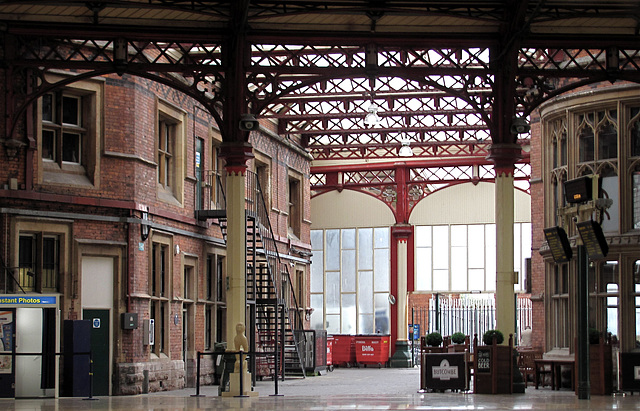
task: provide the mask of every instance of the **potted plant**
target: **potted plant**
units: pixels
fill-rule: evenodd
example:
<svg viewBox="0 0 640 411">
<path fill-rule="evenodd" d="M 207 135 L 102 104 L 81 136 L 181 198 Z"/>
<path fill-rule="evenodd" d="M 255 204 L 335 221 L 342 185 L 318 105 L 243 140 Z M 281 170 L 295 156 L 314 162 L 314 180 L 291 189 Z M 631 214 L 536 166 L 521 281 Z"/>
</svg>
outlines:
<svg viewBox="0 0 640 411">
<path fill-rule="evenodd" d="M 466 336 L 464 333 L 460 332 L 456 332 L 451 335 L 451 339 L 452 343 L 457 344 L 462 344 L 466 342 Z"/>
<path fill-rule="evenodd" d="M 486 345 L 492 345 L 494 337 L 496 338 L 496 344 L 501 345 L 504 340 L 504 336 L 501 331 L 492 329 L 487 331 L 483 334 L 483 343 Z"/>
<path fill-rule="evenodd" d="M 423 351 L 430 353 L 438 353 L 443 352 L 443 347 L 441 347 L 443 340 L 442 335 L 438 332 L 432 332 L 423 337 Z"/>
<path fill-rule="evenodd" d="M 451 345 L 448 345 L 448 352 L 463 352 L 469 349 L 469 342 L 467 337 L 464 333 L 460 332 L 455 332 L 450 337 Z"/>
</svg>

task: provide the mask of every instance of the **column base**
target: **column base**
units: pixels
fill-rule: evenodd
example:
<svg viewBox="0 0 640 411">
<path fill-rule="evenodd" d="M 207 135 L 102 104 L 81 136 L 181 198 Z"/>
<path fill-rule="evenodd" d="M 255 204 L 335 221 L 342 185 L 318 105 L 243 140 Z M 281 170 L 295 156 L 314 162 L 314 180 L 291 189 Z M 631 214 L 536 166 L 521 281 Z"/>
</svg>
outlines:
<svg viewBox="0 0 640 411">
<path fill-rule="evenodd" d="M 390 360 L 390 368 L 411 368 L 411 356 L 410 347 L 408 341 L 396 341 L 395 346 L 395 352 Z"/>
</svg>

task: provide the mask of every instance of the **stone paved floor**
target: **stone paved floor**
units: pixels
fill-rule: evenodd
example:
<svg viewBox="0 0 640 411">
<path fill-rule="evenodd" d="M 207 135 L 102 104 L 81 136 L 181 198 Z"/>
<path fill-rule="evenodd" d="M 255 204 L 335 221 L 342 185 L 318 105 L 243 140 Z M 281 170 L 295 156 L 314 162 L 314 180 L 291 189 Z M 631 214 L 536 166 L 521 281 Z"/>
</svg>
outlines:
<svg viewBox="0 0 640 411">
<path fill-rule="evenodd" d="M 218 386 L 202 387 L 200 397 L 194 397 L 195 388 L 131 396 L 101 397 L 91 400 L 78 398 L 0 400 L 0 410 L 135 410 L 139 409 L 156 410 L 266 410 L 290 411 L 321 410 L 550 410 L 568 409 L 573 410 L 640 410 L 640 395 L 619 394 L 608 396 L 593 396 L 588 400 L 580 400 L 571 390 L 552 391 L 547 387 L 537 390 L 532 387 L 527 388 L 525 394 L 502 395 L 481 395 L 464 392 L 419 393 L 419 369 L 336 368 L 333 372 L 313 377 L 288 379 L 278 384 L 279 396 L 274 396 L 274 381 L 259 381 L 255 389 L 260 395 L 254 398 L 222 398 L 217 396 Z"/>
</svg>

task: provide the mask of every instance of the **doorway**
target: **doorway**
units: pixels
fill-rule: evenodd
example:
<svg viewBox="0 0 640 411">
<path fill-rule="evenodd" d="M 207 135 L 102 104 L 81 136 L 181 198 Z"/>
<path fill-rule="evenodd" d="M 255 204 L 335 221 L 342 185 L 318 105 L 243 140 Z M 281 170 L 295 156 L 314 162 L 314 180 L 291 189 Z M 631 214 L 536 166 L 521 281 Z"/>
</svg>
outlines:
<svg viewBox="0 0 640 411">
<path fill-rule="evenodd" d="M 91 347 L 93 362 L 93 394 L 99 396 L 110 395 L 111 369 L 111 329 L 114 295 L 114 273 L 115 261 L 113 257 L 84 256 L 82 260 L 82 285 L 83 319 L 91 321 Z"/>
</svg>

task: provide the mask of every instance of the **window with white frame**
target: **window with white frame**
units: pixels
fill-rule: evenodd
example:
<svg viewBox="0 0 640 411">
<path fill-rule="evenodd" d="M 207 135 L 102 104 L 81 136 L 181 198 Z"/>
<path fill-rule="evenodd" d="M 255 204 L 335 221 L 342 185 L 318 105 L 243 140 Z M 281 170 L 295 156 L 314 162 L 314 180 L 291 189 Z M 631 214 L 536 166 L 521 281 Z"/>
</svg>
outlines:
<svg viewBox="0 0 640 411">
<path fill-rule="evenodd" d="M 311 230 L 311 240 L 313 253 L 310 278 L 311 306 L 314 310 L 311 316 L 311 328 L 316 329 L 327 329 L 328 334 L 364 334 L 375 333 L 386 334 L 390 333 L 390 309 L 388 299 L 390 288 L 390 231 L 388 227 L 379 228 L 355 228 Z"/>
<path fill-rule="evenodd" d="M 477 224 L 473 225 L 451 225 L 415 226 L 415 279 L 416 291 L 443 292 L 467 292 L 471 291 L 488 292 L 495 291 L 496 273 L 496 233 L 494 224 Z M 516 291 L 525 291 L 524 277 L 526 268 L 526 259 L 531 257 L 531 223 L 515 223 L 514 228 L 514 271 L 518 272 L 519 282 L 514 286 Z"/>
</svg>

